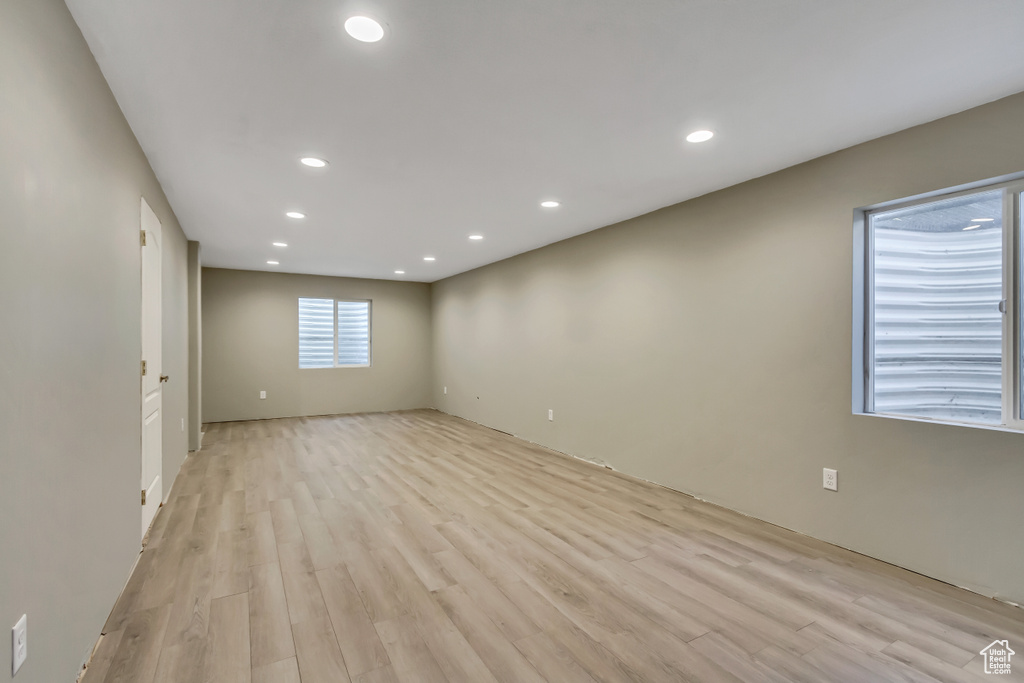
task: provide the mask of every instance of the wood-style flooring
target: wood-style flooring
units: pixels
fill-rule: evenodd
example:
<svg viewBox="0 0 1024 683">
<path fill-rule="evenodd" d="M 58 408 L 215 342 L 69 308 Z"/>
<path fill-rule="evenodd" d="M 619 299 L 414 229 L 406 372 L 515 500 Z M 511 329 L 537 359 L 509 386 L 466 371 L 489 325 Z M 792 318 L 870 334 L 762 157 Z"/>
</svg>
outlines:
<svg viewBox="0 0 1024 683">
<path fill-rule="evenodd" d="M 85 683 L 322 683 L 465 682 L 842 681 L 985 681 L 979 651 L 995 639 L 1008 639 L 1019 653 L 1012 681 L 1024 674 L 1024 611 L 551 451 L 433 410 L 396 413 L 209 424 L 202 451 L 189 457 L 154 525 L 130 582 L 114 607 L 84 678 Z"/>
</svg>

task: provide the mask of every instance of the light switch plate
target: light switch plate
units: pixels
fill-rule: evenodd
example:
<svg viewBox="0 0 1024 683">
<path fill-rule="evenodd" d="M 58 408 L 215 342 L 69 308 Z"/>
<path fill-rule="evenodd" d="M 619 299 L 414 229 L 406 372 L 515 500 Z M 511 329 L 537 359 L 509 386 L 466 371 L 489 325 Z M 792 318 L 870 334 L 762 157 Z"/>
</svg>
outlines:
<svg viewBox="0 0 1024 683">
<path fill-rule="evenodd" d="M 19 670 L 27 658 L 27 615 L 23 615 L 12 629 L 12 677 L 17 674 Z"/>
</svg>

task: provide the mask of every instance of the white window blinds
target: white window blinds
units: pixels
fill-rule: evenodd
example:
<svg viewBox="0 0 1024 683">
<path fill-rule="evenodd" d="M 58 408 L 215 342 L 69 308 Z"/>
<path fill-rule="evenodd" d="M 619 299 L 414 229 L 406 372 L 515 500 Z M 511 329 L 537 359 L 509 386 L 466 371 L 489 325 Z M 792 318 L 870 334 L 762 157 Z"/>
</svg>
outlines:
<svg viewBox="0 0 1024 683">
<path fill-rule="evenodd" d="M 337 301 L 337 365 L 341 366 L 364 365 L 369 365 L 370 359 L 370 301 Z"/>
<path fill-rule="evenodd" d="M 349 366 L 368 366 L 370 362 L 370 301 L 336 301 L 332 299 L 298 298 L 299 368 L 327 368 Z"/>
<path fill-rule="evenodd" d="M 299 333 L 299 368 L 315 368 L 334 367 L 334 324 L 333 319 L 334 299 L 299 298 L 298 303 Z"/>
</svg>

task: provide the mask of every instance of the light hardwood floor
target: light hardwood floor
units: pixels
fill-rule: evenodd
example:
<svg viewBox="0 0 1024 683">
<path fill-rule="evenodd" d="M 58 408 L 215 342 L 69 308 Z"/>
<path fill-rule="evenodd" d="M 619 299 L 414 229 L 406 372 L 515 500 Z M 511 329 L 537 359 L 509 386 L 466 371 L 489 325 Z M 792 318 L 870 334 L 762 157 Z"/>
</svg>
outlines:
<svg viewBox="0 0 1024 683">
<path fill-rule="evenodd" d="M 979 651 L 994 639 L 1008 639 L 1021 655 L 1014 680 L 1024 671 L 1024 611 L 577 460 L 432 410 L 399 413 L 210 424 L 201 452 L 189 457 L 151 531 L 147 547 L 106 624 L 84 683 L 314 683 L 603 681 L 985 681 Z"/>
</svg>

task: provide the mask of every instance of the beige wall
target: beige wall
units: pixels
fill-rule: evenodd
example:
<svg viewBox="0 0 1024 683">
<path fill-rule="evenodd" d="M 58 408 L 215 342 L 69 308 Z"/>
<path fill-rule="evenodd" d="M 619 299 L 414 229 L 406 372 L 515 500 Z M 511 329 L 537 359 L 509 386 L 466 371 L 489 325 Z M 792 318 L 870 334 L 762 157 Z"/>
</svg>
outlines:
<svg viewBox="0 0 1024 683">
<path fill-rule="evenodd" d="M 0 629 L 4 634 L 24 612 L 29 616 L 29 658 L 17 677 L 18 683 L 73 681 L 128 575 L 140 546 L 140 195 L 144 195 L 162 222 L 164 238 L 164 372 L 171 375 L 164 399 L 164 471 L 168 487 L 186 452 L 179 420 L 186 416 L 185 239 L 149 166 L 69 12 L 60 0 L 11 0 L 0 3 L 0 559 Z M 0 680 L 10 680 L 8 640 L 0 658 Z"/>
<path fill-rule="evenodd" d="M 202 297 L 203 349 L 202 406 L 204 422 L 423 408 L 430 405 L 431 324 L 429 284 L 205 268 L 202 272 Z M 298 369 L 298 297 L 372 299 L 372 368 Z M 267 400 L 259 400 L 259 391 L 267 391 Z"/>
<path fill-rule="evenodd" d="M 782 525 L 983 593 L 1024 603 L 1024 435 L 851 415 L 852 210 L 859 207 L 1024 170 L 1024 98 L 1022 94 L 436 283 L 434 287 L 434 406 L 452 413 Z M 822 490 L 822 466 L 839 468 L 839 493 Z"/>
</svg>

